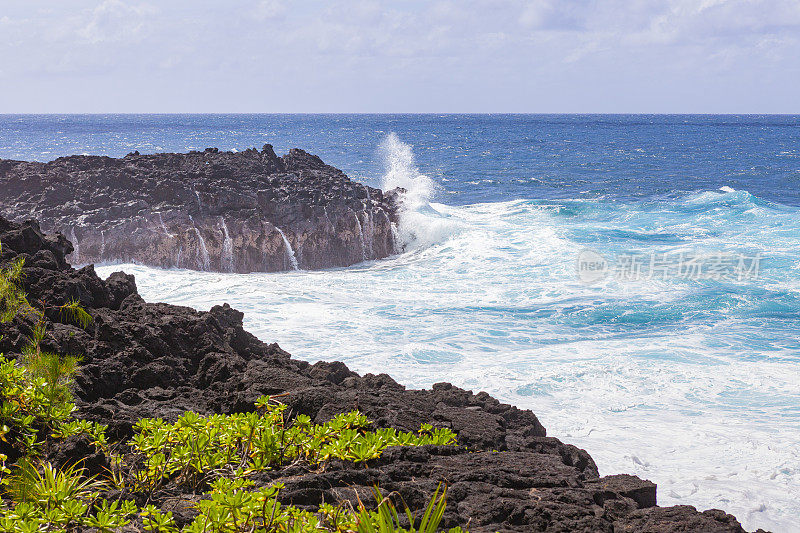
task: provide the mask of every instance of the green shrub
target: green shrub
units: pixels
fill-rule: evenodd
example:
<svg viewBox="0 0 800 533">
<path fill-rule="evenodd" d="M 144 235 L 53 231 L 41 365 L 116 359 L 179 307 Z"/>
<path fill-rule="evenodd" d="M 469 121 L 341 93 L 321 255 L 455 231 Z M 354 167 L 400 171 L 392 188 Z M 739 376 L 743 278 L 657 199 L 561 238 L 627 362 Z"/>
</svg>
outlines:
<svg viewBox="0 0 800 533">
<path fill-rule="evenodd" d="M 20 257 L 15 260 L 7 268 L 0 268 L 0 322 L 7 322 L 13 319 L 21 309 L 29 307 L 25 294 L 20 285 L 23 275 L 24 260 Z M 0 242 L 0 252 L 2 252 L 2 245 Z"/>
<path fill-rule="evenodd" d="M 35 455 L 43 442 L 39 434 L 41 429 L 54 428 L 70 418 L 75 406 L 59 394 L 54 395 L 53 387 L 44 377 L 35 377 L 30 370 L 0 355 L 0 428 L 0 438 L 16 450 L 19 455 L 28 456 Z M 0 455 L 0 460 L 4 461 L 8 458 Z"/>
<path fill-rule="evenodd" d="M 127 524 L 137 508 L 131 501 L 113 502 L 98 499 L 100 492 L 106 488 L 103 483 L 84 475 L 84 471 L 74 466 L 60 470 L 46 462 L 36 465 L 24 459 L 15 470 L 14 474 L 4 480 L 7 491 L 13 498 L 13 507 L 0 509 L 0 530 L 14 532 L 41 531 L 62 531 L 81 526 L 96 528 L 102 531 L 109 531 Z"/>
<path fill-rule="evenodd" d="M 0 321 L 7 322 L 22 314 L 34 322 L 28 345 L 23 348 L 21 356 L 16 360 L 9 360 L 0 353 L 0 439 L 8 444 L 20 455 L 27 457 L 35 456 L 44 441 L 40 433 L 54 431 L 69 420 L 75 407 L 72 401 L 71 389 L 79 358 L 72 356 L 63 356 L 42 350 L 41 344 L 46 335 L 45 314 L 46 309 L 56 310 L 63 319 L 85 329 L 93 319 L 74 299 L 61 306 L 49 307 L 43 302 L 40 309 L 30 305 L 21 287 L 24 262 L 22 258 L 16 258 L 9 266 L 0 268 Z M 8 455 L 0 453 L 0 463 L 5 464 Z"/>
<path fill-rule="evenodd" d="M 204 416 L 189 411 L 173 424 L 157 419 L 142 419 L 135 426 L 136 433 L 129 443 L 133 452 L 143 456 L 142 467 L 134 472 L 134 481 L 138 490 L 153 490 L 169 478 L 197 489 L 210 478 L 244 476 L 256 471 L 268 469 L 293 461 L 304 461 L 310 464 L 319 464 L 334 458 L 356 462 L 363 462 L 378 457 L 387 446 L 417 446 L 429 444 L 447 445 L 454 444 L 456 437 L 450 430 L 424 425 L 417 434 L 397 431 L 393 429 L 368 430 L 370 423 L 363 414 L 356 412 L 342 414 L 323 424 L 312 424 L 308 416 L 300 415 L 288 426 L 284 419 L 285 406 L 264 397 L 258 401 L 259 412 Z"/>
</svg>

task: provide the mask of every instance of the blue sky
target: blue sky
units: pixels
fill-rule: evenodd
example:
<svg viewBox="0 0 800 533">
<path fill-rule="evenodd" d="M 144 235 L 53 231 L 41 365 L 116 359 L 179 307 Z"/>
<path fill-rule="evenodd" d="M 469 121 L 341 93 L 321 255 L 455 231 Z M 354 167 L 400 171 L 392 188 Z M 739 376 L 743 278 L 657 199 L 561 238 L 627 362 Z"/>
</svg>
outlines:
<svg viewBox="0 0 800 533">
<path fill-rule="evenodd" d="M 176 0 L 2 0 L 0 18 L 0 112 L 633 112 L 800 113 L 800 0 L 745 1 L 741 0 L 594 0 L 313 1 L 253 0 L 202 1 Z"/>
</svg>

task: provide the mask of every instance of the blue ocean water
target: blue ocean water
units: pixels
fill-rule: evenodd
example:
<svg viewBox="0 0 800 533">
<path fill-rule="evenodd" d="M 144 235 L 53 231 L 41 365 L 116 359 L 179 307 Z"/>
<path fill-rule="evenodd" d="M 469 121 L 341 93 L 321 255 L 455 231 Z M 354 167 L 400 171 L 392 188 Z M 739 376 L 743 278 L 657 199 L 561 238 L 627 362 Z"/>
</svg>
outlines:
<svg viewBox="0 0 800 533">
<path fill-rule="evenodd" d="M 97 268 L 102 275 L 121 269 L 134 273 L 144 298 L 205 308 L 225 300 L 246 313 L 246 326 L 265 341 L 276 341 L 296 356 L 310 361 L 340 359 L 359 372 L 387 372 L 408 386 L 428 386 L 443 379 L 536 411 L 550 434 L 589 450 L 604 474 L 628 471 L 659 483 L 659 503 L 721 508 L 736 515 L 748 527 L 797 532 L 800 507 L 800 210 L 800 116 L 402 115 L 126 115 L 122 116 L 0 116 L 0 157 L 43 160 L 76 153 L 123 155 L 128 152 L 183 151 L 211 146 L 240 150 L 270 142 L 279 154 L 296 145 L 316 154 L 355 178 L 377 186 L 404 185 L 410 192 L 399 230 L 407 251 L 389 259 L 326 271 L 242 275 L 154 269 L 138 265 L 104 265 Z M 759 269 L 693 277 L 676 269 L 649 275 L 655 262 L 699 257 L 709 273 L 716 257 Z M 619 268 L 632 258 L 640 259 L 643 270 L 633 277 L 610 269 L 590 284 L 580 277 L 577 258 L 588 250 Z"/>
<path fill-rule="evenodd" d="M 458 205 L 526 198 L 604 198 L 622 200 L 674 197 L 682 192 L 714 190 L 724 186 L 747 191 L 760 198 L 789 205 L 800 205 L 800 173 L 797 162 L 800 157 L 800 116 L 778 115 L 403 115 L 0 115 L 0 157 L 30 160 L 49 160 L 62 155 L 85 154 L 121 156 L 136 149 L 143 153 L 200 149 L 212 146 L 227 150 L 272 144 L 280 155 L 295 146 L 319 155 L 354 178 L 380 181 L 383 161 L 374 154 L 383 136 L 391 131 L 413 147 L 420 172 L 445 185 L 441 201 Z"/>
</svg>

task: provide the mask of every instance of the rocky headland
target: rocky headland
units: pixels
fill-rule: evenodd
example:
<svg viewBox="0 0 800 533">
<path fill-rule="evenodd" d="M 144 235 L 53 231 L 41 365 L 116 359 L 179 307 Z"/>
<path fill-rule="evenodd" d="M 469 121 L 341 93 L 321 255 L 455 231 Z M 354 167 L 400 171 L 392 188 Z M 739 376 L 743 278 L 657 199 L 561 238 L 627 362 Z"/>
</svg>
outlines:
<svg viewBox="0 0 800 533">
<path fill-rule="evenodd" d="M 324 163 L 321 159 L 296 148 L 279 158 L 268 144 L 260 151 L 222 152 L 212 147 L 202 152 L 139 155 L 137 151 L 122 158 L 95 156 L 66 156 L 47 163 L 0 160 L 0 211 L 11 220 L 37 219 L 45 231 L 58 231 L 67 235 L 75 247 L 69 259 L 74 264 L 109 262 L 133 262 L 159 267 L 172 267 L 227 272 L 246 272 L 339 267 L 392 255 L 398 248 L 394 228 L 398 215 L 397 191 L 386 192 L 351 181 L 343 172 Z"/>
<path fill-rule="evenodd" d="M 515 531 L 603 532 L 743 532 L 736 518 L 717 509 L 701 512 L 690 506 L 658 507 L 656 485 L 626 474 L 599 477 L 597 466 L 587 452 L 548 436 L 533 412 L 501 403 L 485 393 L 475 394 L 442 382 L 427 390 L 408 390 L 386 375 L 358 375 L 339 362 L 308 363 L 294 359 L 275 344 L 264 344 L 242 328 L 242 313 L 222 304 L 206 312 L 160 303 L 147 303 L 139 296 L 133 276 L 119 272 L 102 281 L 90 265 L 75 271 L 66 261 L 74 246 L 61 234 L 43 234 L 36 222 L 14 223 L 0 217 L 1 264 L 7 264 L 19 255 L 25 258 L 25 288 L 31 301 L 45 301 L 50 308 L 77 298 L 94 319 L 85 329 L 64 321 L 58 311 L 47 312 L 46 349 L 82 357 L 75 390 L 79 417 L 109 424 L 109 434 L 118 440 L 131 436 L 133 424 L 141 417 L 160 417 L 172 421 L 188 409 L 202 414 L 250 411 L 259 395 L 280 395 L 293 415 L 303 414 L 322 422 L 337 414 L 359 408 L 376 426 L 415 430 L 424 422 L 456 431 L 460 446 L 395 447 L 365 466 L 336 460 L 319 469 L 296 464 L 258 473 L 258 484 L 285 483 L 280 499 L 286 503 L 311 507 L 367 495 L 373 485 L 400 493 L 412 508 L 420 508 L 441 480 L 449 485 L 445 527 L 460 525 L 474 532 Z M 150 502 L 173 512 L 179 524 L 190 522 L 197 495 L 172 487 L 150 496 Z M 11 357 L 19 354 L 34 326 L 27 317 L 19 316 L 11 322 L 0 324 L 0 351 Z M 81 458 L 90 470 L 101 471 L 107 461 L 78 439 L 59 447 L 56 459 L 63 465 Z"/>
</svg>

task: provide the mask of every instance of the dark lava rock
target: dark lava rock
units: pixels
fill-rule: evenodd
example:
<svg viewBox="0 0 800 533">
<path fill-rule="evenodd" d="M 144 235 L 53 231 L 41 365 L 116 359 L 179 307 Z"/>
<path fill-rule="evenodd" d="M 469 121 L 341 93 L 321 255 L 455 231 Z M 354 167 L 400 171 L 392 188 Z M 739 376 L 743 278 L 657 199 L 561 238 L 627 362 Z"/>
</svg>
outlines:
<svg viewBox="0 0 800 533">
<path fill-rule="evenodd" d="M 514 531 L 605 532 L 743 532 L 735 518 L 717 510 L 699 512 L 692 507 L 656 507 L 656 485 L 633 476 L 621 475 L 599 477 L 595 463 L 586 452 L 548 436 L 532 412 L 501 403 L 485 393 L 474 394 L 443 382 L 427 390 L 408 390 L 386 375 L 356 375 L 340 362 L 311 364 L 295 360 L 275 344 L 264 344 L 242 328 L 242 314 L 226 304 L 202 313 L 186 307 L 144 302 L 137 292 L 133 277 L 118 272 L 100 281 L 91 266 L 76 270 L 67 265 L 64 257 L 73 247 L 60 235 L 44 235 L 34 221 L 16 225 L 0 217 L 1 264 L 21 255 L 26 259 L 25 288 L 31 299 L 56 305 L 77 297 L 95 320 L 86 330 L 61 321 L 57 313 L 49 317 L 47 348 L 84 357 L 75 391 L 80 417 L 108 424 L 113 437 L 124 438 L 132 434 L 132 426 L 139 417 L 160 417 L 173 421 L 185 411 L 227 413 L 253 410 L 253 402 L 262 394 L 282 394 L 293 415 L 304 413 L 320 423 L 339 413 L 358 408 L 378 426 L 416 431 L 422 422 L 456 430 L 461 447 L 391 448 L 366 466 L 335 460 L 322 469 L 310 471 L 299 464 L 257 474 L 258 483 L 284 482 L 283 502 L 312 507 L 324 502 L 369 500 L 375 484 L 385 493 L 396 490 L 412 508 L 422 507 L 441 481 L 448 484 L 448 505 L 444 520 L 447 527 L 462 525 L 475 532 Z M 19 353 L 33 325 L 21 317 L 0 326 L 0 351 L 11 357 Z M 183 494 L 175 487 L 152 500 L 187 523 L 194 515 L 187 502 L 197 501 L 197 494 Z M 88 453 L 85 441 L 68 442 L 57 454 L 57 462 L 66 464 L 85 456 L 87 468 L 102 469 L 106 458 Z"/>
<path fill-rule="evenodd" d="M 237 272 L 288 270 L 293 268 L 314 269 L 349 265 L 368 259 L 379 259 L 397 252 L 392 224 L 397 222 L 397 190 L 389 193 L 351 181 L 342 171 L 323 163 L 320 158 L 295 148 L 279 159 L 269 144 L 260 151 L 251 149 L 238 153 L 210 149 L 182 154 L 141 155 L 135 152 L 121 159 L 96 156 L 63 157 L 47 163 L 0 160 L 0 209 L 10 220 L 21 221 L 34 216 L 46 231 L 61 231 L 73 242 L 72 263 L 83 264 L 107 261 L 137 262 L 154 266 Z"/>
</svg>

